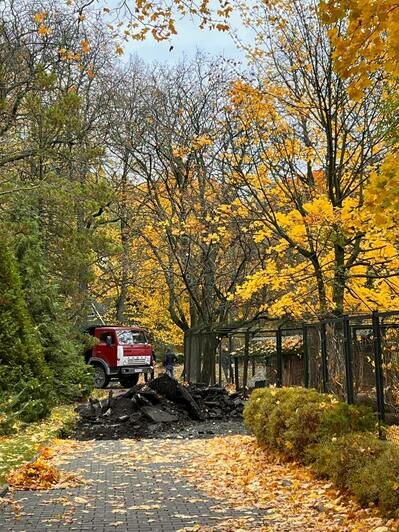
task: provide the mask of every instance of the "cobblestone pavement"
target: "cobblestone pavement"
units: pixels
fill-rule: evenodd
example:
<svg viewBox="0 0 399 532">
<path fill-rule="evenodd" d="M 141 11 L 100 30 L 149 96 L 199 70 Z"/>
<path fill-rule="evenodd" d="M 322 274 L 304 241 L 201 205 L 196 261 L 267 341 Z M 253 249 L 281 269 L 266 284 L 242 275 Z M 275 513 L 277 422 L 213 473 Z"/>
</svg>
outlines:
<svg viewBox="0 0 399 532">
<path fill-rule="evenodd" d="M 184 479 L 179 477 L 178 471 L 189 457 L 180 455 L 179 449 L 183 444 L 182 440 L 157 440 L 134 441 L 130 440 L 91 442 L 80 442 L 77 450 L 58 467 L 68 471 L 79 471 L 88 482 L 77 487 L 44 491 L 15 491 L 10 498 L 13 503 L 0 506 L 0 531 L 51 531 L 55 530 L 96 531 L 136 531 L 140 532 L 159 531 L 178 531 L 198 525 L 215 526 L 219 522 L 251 515 L 252 523 L 260 521 L 264 512 L 237 510 L 207 496 L 197 490 Z M 150 460 L 152 447 L 156 451 L 154 460 Z M 148 459 L 142 460 L 143 453 Z M 163 450 L 159 454 L 159 444 Z"/>
</svg>

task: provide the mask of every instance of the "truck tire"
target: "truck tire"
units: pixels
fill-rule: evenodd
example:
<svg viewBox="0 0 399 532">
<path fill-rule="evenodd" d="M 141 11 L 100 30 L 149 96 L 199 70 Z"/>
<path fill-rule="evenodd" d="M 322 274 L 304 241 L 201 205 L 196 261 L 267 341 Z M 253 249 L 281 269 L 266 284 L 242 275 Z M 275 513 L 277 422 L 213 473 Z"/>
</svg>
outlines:
<svg viewBox="0 0 399 532">
<path fill-rule="evenodd" d="M 110 377 L 107 374 L 104 368 L 101 364 L 95 363 L 93 365 L 92 363 L 94 370 L 94 386 L 97 388 L 106 388 L 110 381 Z"/>
<path fill-rule="evenodd" d="M 126 375 L 120 375 L 119 377 L 119 381 L 122 387 L 127 388 L 128 388 L 132 387 L 136 385 L 139 379 L 140 374 L 136 373 L 138 374 Z"/>
</svg>

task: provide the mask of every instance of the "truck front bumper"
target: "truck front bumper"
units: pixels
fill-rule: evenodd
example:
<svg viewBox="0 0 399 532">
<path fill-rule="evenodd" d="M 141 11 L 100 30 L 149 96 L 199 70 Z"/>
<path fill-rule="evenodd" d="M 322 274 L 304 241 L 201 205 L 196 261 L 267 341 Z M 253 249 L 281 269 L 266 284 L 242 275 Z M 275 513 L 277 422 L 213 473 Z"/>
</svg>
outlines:
<svg viewBox="0 0 399 532">
<path fill-rule="evenodd" d="M 128 375 L 140 373 L 148 373 L 153 371 L 155 367 L 151 366 L 124 366 L 120 368 L 120 372 L 118 372 L 122 375 Z"/>
</svg>

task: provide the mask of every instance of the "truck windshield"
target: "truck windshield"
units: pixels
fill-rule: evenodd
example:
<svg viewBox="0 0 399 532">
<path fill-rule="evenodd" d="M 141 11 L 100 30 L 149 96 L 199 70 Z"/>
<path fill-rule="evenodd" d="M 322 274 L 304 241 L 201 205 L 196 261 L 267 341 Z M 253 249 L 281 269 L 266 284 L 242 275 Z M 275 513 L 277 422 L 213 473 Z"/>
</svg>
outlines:
<svg viewBox="0 0 399 532">
<path fill-rule="evenodd" d="M 122 330 L 117 331 L 118 343 L 120 344 L 129 345 L 146 343 L 145 333 L 142 331 Z"/>
</svg>

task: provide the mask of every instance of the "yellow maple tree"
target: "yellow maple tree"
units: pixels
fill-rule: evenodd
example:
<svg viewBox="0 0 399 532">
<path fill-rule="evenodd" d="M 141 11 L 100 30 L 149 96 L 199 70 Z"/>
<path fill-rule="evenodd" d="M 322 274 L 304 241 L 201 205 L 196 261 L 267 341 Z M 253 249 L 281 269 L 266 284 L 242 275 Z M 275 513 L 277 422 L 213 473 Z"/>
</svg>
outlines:
<svg viewBox="0 0 399 532">
<path fill-rule="evenodd" d="M 380 76 L 369 74 L 374 85 L 374 92 L 364 91 L 355 99 L 350 91 L 351 81 L 334 71 L 335 53 L 330 33 L 321 24 L 316 10 L 298 1 L 286 2 L 280 1 L 277 8 L 267 4 L 262 15 L 266 27 L 256 45 L 263 48 L 261 71 L 264 78 L 256 85 L 238 81 L 231 89 L 231 99 L 241 125 L 241 133 L 234 150 L 226 159 L 231 169 L 230 177 L 232 185 L 242 190 L 238 196 L 245 210 L 243 217 L 250 221 L 255 241 L 264 246 L 264 267 L 250 276 L 236 293 L 246 300 L 259 290 L 266 290 L 267 296 L 264 308 L 274 315 L 324 315 L 392 307 L 398 304 L 398 256 L 392 225 L 377 226 L 379 212 L 372 210 L 366 198 L 371 196 L 373 176 L 377 174 L 387 148 L 382 127 L 377 134 L 378 125 L 385 119 L 381 104 L 383 88 Z M 251 149 L 243 150 L 245 138 L 252 139 Z"/>
<path fill-rule="evenodd" d="M 377 222 L 388 227 L 399 221 L 399 207 L 398 203 L 399 179 L 398 171 L 396 121 L 395 117 L 397 106 L 397 83 L 399 72 L 399 4 L 391 0 L 321 0 L 320 11 L 323 22 L 327 25 L 334 47 L 334 66 L 341 75 L 351 81 L 349 89 L 356 98 L 361 98 L 364 91 L 374 91 L 372 74 L 378 71 L 388 76 L 384 89 L 385 97 L 385 105 L 393 107 L 391 119 L 386 125 L 392 133 L 390 154 L 379 171 L 374 172 L 370 184 L 367 200 L 371 208 L 375 209 L 380 213 Z"/>
</svg>

